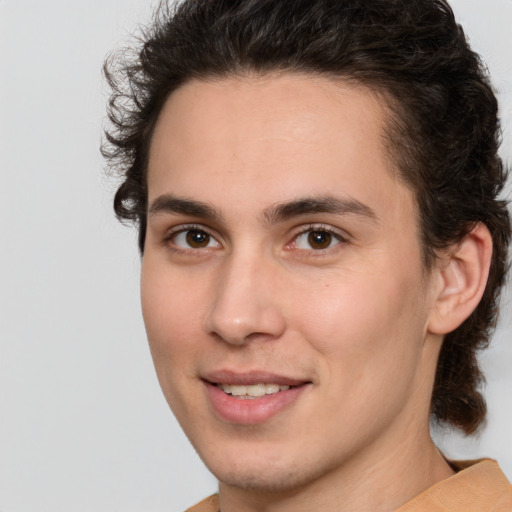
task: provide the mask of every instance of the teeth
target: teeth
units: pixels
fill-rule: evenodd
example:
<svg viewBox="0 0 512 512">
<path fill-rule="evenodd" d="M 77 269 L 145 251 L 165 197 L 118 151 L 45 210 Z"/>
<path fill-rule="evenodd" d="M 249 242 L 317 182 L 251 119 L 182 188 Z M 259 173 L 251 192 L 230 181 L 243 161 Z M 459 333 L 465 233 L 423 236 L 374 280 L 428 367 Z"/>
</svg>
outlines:
<svg viewBox="0 0 512 512">
<path fill-rule="evenodd" d="M 259 396 L 264 396 L 266 393 L 266 388 L 265 384 L 257 384 L 253 385 L 247 386 L 247 390 L 246 394 L 250 396 L 261 397 Z"/>
<path fill-rule="evenodd" d="M 235 396 L 242 396 L 247 394 L 247 386 L 243 385 L 232 385 L 231 388 L 230 393 Z"/>
<path fill-rule="evenodd" d="M 276 384 L 266 384 L 265 387 L 265 393 L 268 394 L 272 394 L 277 393 L 280 389 L 280 387 Z"/>
<path fill-rule="evenodd" d="M 218 384 L 218 387 L 222 389 L 225 393 L 240 397 L 260 397 L 266 395 L 274 394 L 280 391 L 285 391 L 291 388 L 287 385 L 281 385 L 270 383 L 257 383 L 259 384 L 246 385 Z"/>
</svg>

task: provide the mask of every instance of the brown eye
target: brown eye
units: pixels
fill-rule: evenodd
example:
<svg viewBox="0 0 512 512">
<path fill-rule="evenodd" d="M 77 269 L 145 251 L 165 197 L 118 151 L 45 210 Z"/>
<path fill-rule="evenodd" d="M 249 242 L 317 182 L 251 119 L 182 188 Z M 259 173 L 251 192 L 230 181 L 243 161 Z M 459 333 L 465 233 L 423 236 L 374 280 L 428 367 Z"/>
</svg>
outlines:
<svg viewBox="0 0 512 512">
<path fill-rule="evenodd" d="M 311 248 L 316 249 L 323 249 L 327 248 L 331 245 L 333 238 L 332 234 L 328 232 L 324 231 L 310 231 L 307 238 L 309 244 Z"/>
<path fill-rule="evenodd" d="M 170 240 L 178 248 L 187 250 L 196 249 L 194 250 L 207 249 L 220 248 L 221 246 L 215 238 L 202 229 L 190 228 L 188 229 L 184 229 L 175 233 Z"/>
<path fill-rule="evenodd" d="M 189 246 L 193 248 L 203 248 L 208 246 L 210 242 L 210 235 L 202 231 L 198 230 L 188 230 L 186 233 L 186 241 Z"/>
<path fill-rule="evenodd" d="M 320 227 L 313 227 L 304 231 L 296 237 L 293 243 L 293 248 L 305 251 L 320 251 L 329 249 L 345 241 L 343 237 L 335 232 L 319 226 Z"/>
</svg>

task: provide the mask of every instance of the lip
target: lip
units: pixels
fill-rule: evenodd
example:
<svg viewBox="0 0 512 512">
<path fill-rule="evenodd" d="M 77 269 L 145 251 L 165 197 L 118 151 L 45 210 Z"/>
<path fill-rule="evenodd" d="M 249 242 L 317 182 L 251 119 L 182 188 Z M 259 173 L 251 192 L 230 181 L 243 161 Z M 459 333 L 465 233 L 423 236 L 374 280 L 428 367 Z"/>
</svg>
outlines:
<svg viewBox="0 0 512 512">
<path fill-rule="evenodd" d="M 210 404 L 216 416 L 220 419 L 231 424 L 246 425 L 262 424 L 292 406 L 310 386 L 311 382 L 266 372 L 254 371 L 243 373 L 221 370 L 209 374 L 203 379 Z M 260 383 L 272 383 L 284 386 L 293 386 L 287 390 L 252 399 L 245 399 L 237 398 L 227 394 L 216 385 L 222 383 L 240 385 L 248 385 Z"/>
<path fill-rule="evenodd" d="M 213 384 L 224 384 L 245 385 L 249 385 L 261 383 L 274 383 L 282 386 L 286 385 L 291 386 L 300 386 L 309 382 L 309 381 L 289 377 L 268 372 L 260 371 L 237 372 L 229 370 L 219 370 L 204 375 L 203 380 Z"/>
</svg>

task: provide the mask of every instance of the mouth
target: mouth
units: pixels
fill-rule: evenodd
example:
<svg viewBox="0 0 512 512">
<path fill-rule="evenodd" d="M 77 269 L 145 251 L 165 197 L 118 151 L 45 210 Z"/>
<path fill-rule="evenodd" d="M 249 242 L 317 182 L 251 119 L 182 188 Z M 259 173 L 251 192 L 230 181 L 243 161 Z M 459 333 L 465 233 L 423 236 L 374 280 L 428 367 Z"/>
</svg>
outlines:
<svg viewBox="0 0 512 512">
<path fill-rule="evenodd" d="M 203 380 L 205 384 L 210 404 L 215 415 L 224 421 L 233 424 L 258 424 L 263 423 L 293 406 L 308 389 L 312 383 L 312 381 L 300 380 L 263 372 L 250 372 L 242 374 L 228 371 L 220 371 L 207 375 Z"/>
<path fill-rule="evenodd" d="M 259 383 L 248 385 L 224 384 L 220 383 L 215 385 L 228 395 L 240 399 L 257 399 L 269 395 L 274 395 L 298 386 L 282 385 L 274 383 Z"/>
</svg>

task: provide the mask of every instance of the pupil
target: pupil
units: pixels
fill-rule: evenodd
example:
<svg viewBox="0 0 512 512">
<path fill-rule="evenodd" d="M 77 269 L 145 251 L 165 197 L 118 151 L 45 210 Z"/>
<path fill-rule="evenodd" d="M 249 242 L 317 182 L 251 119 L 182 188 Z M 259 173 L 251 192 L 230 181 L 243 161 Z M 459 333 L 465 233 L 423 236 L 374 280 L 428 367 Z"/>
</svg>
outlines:
<svg viewBox="0 0 512 512">
<path fill-rule="evenodd" d="M 186 239 L 188 244 L 192 247 L 198 248 L 207 246 L 209 242 L 209 235 L 201 231 L 195 230 L 191 230 L 187 232 Z"/>
<path fill-rule="evenodd" d="M 326 248 L 330 245 L 332 238 L 332 234 L 322 231 L 312 231 L 308 236 L 308 241 L 311 246 L 316 249 L 322 249 Z"/>
</svg>

